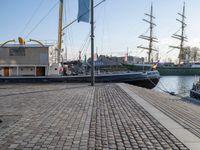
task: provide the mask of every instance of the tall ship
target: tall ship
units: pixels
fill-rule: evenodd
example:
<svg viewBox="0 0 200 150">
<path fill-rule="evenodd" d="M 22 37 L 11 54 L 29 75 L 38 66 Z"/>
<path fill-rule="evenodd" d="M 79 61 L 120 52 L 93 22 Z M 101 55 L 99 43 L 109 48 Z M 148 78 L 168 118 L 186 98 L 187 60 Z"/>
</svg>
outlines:
<svg viewBox="0 0 200 150">
<path fill-rule="evenodd" d="M 93 4 L 93 0 L 85 6 L 79 3 L 80 11 L 82 6 L 87 7 L 81 9 L 85 11 L 79 14 L 77 19 L 73 21 L 68 25 L 64 27 L 62 26 L 63 10 L 64 0 L 59 0 L 59 10 L 58 41 L 57 45 L 46 45 L 41 42 L 36 40 L 30 39 L 31 42 L 36 42 L 36 44 L 27 44 L 23 38 L 19 38 L 19 44 L 8 44 L 11 42 L 15 42 L 14 40 L 10 40 L 0 45 L 0 82 L 6 83 L 11 82 L 11 83 L 28 82 L 33 82 L 31 83 L 40 82 L 72 82 L 70 83 L 79 82 L 91 83 L 93 87 L 95 82 L 101 82 L 105 83 L 114 82 L 121 82 L 128 83 L 134 85 L 151 89 L 155 87 L 159 81 L 160 75 L 158 71 L 134 72 L 112 72 L 108 74 L 95 74 L 94 53 L 94 20 L 93 9 L 105 1 L 103 0 L 99 3 L 95 5 Z M 68 26 L 72 24 L 78 20 L 82 17 L 87 18 L 85 15 L 89 15 L 90 11 L 90 17 L 91 32 L 90 36 L 91 48 L 91 61 L 89 65 L 89 73 L 79 72 L 76 74 L 72 74 L 65 76 L 63 75 L 64 65 L 69 65 L 68 63 L 64 63 L 61 55 L 62 51 L 62 38 L 63 32 Z M 72 68 L 76 67 L 74 63 L 72 63 Z M 82 68 L 82 65 L 78 66 Z"/>
<path fill-rule="evenodd" d="M 180 24 L 181 22 L 181 27 L 179 31 L 172 35 L 172 39 L 173 38 L 180 41 L 180 44 L 177 46 L 170 46 L 170 48 L 177 49 L 179 50 L 178 60 L 178 64 L 173 63 L 169 62 L 163 63 L 159 63 L 159 61 L 153 63 L 152 58 L 151 60 L 151 55 L 153 51 L 157 51 L 157 50 L 153 48 L 153 42 L 157 42 L 157 38 L 154 37 L 152 33 L 153 33 L 153 27 L 156 25 L 152 22 L 155 18 L 153 15 L 152 5 L 151 8 L 151 13 L 146 15 L 150 17 L 150 21 L 144 20 L 150 24 L 150 34 L 151 35 L 147 36 L 142 35 L 138 37 L 149 41 L 149 47 L 145 47 L 141 46 L 137 47 L 140 48 L 148 50 L 148 62 L 147 62 L 143 64 L 135 64 L 131 65 L 125 64 L 124 65 L 130 69 L 137 71 L 144 71 L 154 69 L 151 67 L 156 66 L 158 71 L 159 71 L 160 75 L 200 75 L 200 64 L 196 63 L 190 63 L 189 61 L 189 57 L 188 52 L 189 54 L 189 49 L 190 48 L 186 47 L 185 43 L 188 40 L 185 34 L 185 29 L 187 25 L 185 22 L 186 18 L 185 13 L 185 4 L 184 2 L 182 13 L 178 13 L 178 15 L 182 18 L 180 19 L 176 19 Z"/>
<path fill-rule="evenodd" d="M 181 19 L 176 19 L 180 24 L 181 22 L 181 27 L 178 35 L 178 31 L 174 34 L 172 35 L 172 39 L 173 38 L 180 41 L 180 44 L 177 46 L 170 46 L 170 48 L 177 49 L 179 50 L 178 60 L 178 64 L 169 63 L 165 63 L 158 65 L 158 69 L 162 76 L 163 75 L 200 75 L 200 64 L 190 63 L 189 58 L 189 51 L 190 51 L 189 47 L 186 46 L 185 42 L 189 41 L 188 40 L 187 36 L 185 34 L 185 29 L 187 25 L 185 22 L 186 18 L 185 11 L 185 4 L 184 2 L 182 13 L 178 13 Z"/>
<path fill-rule="evenodd" d="M 149 19 L 143 19 L 144 22 L 149 24 L 149 27 L 147 31 L 143 34 L 139 36 L 139 38 L 144 40 L 148 42 L 148 46 L 143 46 L 142 44 L 139 46 L 136 47 L 143 50 L 146 50 L 148 55 L 147 62 L 138 64 L 131 64 L 125 63 L 122 65 L 130 70 L 137 71 L 144 71 L 155 70 L 159 70 L 157 69 L 159 68 L 155 67 L 157 64 L 154 65 L 153 54 L 154 53 L 156 53 L 158 57 L 158 50 L 155 48 L 154 43 L 158 43 L 158 39 L 157 38 L 154 34 L 154 29 L 156 26 L 155 22 L 154 24 L 155 16 L 153 14 L 153 4 L 151 4 L 150 13 L 145 13 L 145 16 Z"/>
</svg>

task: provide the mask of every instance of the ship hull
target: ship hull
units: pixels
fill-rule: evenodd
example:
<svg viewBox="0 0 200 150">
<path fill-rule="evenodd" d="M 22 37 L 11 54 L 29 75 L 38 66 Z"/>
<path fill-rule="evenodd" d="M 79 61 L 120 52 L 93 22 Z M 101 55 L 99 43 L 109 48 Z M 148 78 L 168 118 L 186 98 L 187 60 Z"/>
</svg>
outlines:
<svg viewBox="0 0 200 150">
<path fill-rule="evenodd" d="M 164 68 L 158 67 L 158 71 L 159 71 L 161 75 L 165 76 L 170 75 L 186 76 L 200 75 L 200 68 L 183 67 L 176 67 Z"/>
<path fill-rule="evenodd" d="M 195 99 L 200 100 L 200 93 L 194 90 L 190 90 L 190 97 L 195 98 Z"/>
<path fill-rule="evenodd" d="M 200 75 L 200 70 L 199 66 L 198 68 L 187 67 L 179 66 L 181 67 L 177 66 L 173 66 L 169 67 L 157 67 L 157 69 L 161 76 L 170 76 L 174 75 L 181 76 L 189 76 Z M 147 71 L 151 70 L 151 66 L 134 65 L 133 65 L 124 65 L 129 69 L 135 71 Z"/>
<path fill-rule="evenodd" d="M 150 89 L 154 88 L 157 84 L 159 82 L 160 76 L 159 72 L 155 71 L 149 71 L 144 73 L 142 72 L 123 73 L 119 74 L 112 74 L 96 75 L 95 78 L 95 82 L 100 83 L 115 83 L 122 82 L 138 86 Z M 57 82 L 76 83 L 87 83 L 91 82 L 91 78 L 92 77 L 84 75 L 86 76 L 68 76 L 52 77 L 48 76 L 42 77 L 1 77 L 0 80 L 1 83 L 37 83 L 41 82 L 45 83 Z"/>
<path fill-rule="evenodd" d="M 157 78 L 151 78 L 153 79 L 148 80 L 150 79 L 136 80 L 138 81 L 126 82 L 126 83 L 137 86 L 149 89 L 151 89 L 155 87 L 159 81 L 159 79 Z"/>
</svg>

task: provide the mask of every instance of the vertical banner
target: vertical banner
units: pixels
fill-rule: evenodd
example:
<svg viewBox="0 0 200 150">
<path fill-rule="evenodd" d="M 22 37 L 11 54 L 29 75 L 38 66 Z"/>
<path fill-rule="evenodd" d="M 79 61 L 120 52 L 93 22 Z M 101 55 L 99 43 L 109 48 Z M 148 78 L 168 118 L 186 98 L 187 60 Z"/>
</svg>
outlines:
<svg viewBox="0 0 200 150">
<path fill-rule="evenodd" d="M 89 23 L 90 20 L 89 19 L 90 3 L 90 0 L 79 0 L 78 3 L 78 22 L 80 22 L 80 21 Z"/>
</svg>

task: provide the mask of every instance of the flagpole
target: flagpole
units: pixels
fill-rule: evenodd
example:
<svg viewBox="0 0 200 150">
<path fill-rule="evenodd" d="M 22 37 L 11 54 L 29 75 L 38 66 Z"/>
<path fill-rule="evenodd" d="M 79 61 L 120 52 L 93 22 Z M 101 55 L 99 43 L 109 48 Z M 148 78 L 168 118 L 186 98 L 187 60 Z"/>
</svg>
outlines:
<svg viewBox="0 0 200 150">
<path fill-rule="evenodd" d="M 94 9 L 93 4 L 94 6 L 93 1 L 94 0 L 91 0 L 90 3 L 91 9 L 90 7 L 91 11 L 90 10 L 91 14 L 91 23 L 90 21 L 91 25 L 91 86 L 94 86 L 95 82 L 95 77 L 94 73 L 95 69 L 94 64 Z"/>
</svg>

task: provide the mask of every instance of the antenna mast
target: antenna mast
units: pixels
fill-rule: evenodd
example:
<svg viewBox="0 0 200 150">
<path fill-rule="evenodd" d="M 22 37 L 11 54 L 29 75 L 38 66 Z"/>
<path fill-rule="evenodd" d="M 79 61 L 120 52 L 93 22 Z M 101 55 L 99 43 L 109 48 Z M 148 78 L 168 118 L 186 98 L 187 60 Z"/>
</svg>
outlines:
<svg viewBox="0 0 200 150">
<path fill-rule="evenodd" d="M 157 50 L 153 48 L 153 42 L 157 42 L 156 43 L 158 42 L 156 37 L 153 37 L 153 30 L 154 26 L 157 26 L 155 25 L 157 24 L 153 23 L 153 19 L 155 19 L 155 17 L 153 15 L 153 6 L 151 3 L 151 9 L 150 14 L 145 13 L 145 15 L 149 17 L 149 20 L 143 19 L 143 21 L 149 23 L 150 25 L 149 30 L 150 28 L 150 31 L 149 36 L 144 35 L 140 35 L 139 38 L 149 41 L 149 47 L 138 46 L 137 48 L 145 49 L 148 50 L 148 63 L 151 63 L 151 57 L 152 51 L 157 51 Z"/>
<path fill-rule="evenodd" d="M 177 19 L 176 20 L 181 23 L 181 33 L 180 35 L 176 34 L 176 33 L 172 35 L 172 39 L 173 38 L 180 40 L 180 46 L 170 46 L 171 48 L 175 48 L 180 50 L 179 55 L 179 64 L 183 61 L 185 61 L 184 52 L 185 54 L 184 42 L 187 42 L 187 38 L 188 37 L 184 36 L 185 32 L 185 29 L 187 25 L 185 22 L 186 17 L 185 14 L 185 2 L 183 6 L 183 10 L 182 14 L 179 13 L 177 14 L 181 16 L 181 20 Z"/>
</svg>

